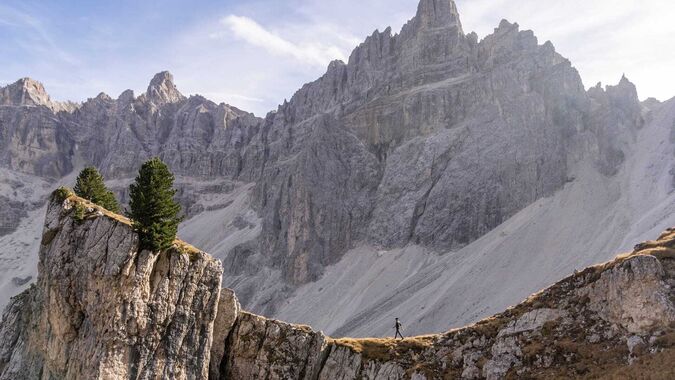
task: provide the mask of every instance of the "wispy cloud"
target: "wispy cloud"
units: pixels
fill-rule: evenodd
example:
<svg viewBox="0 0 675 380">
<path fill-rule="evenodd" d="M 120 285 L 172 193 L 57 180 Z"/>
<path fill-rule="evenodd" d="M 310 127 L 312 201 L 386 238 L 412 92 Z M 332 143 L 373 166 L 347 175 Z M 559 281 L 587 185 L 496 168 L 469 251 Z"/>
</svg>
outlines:
<svg viewBox="0 0 675 380">
<path fill-rule="evenodd" d="M 337 46 L 317 43 L 309 44 L 303 44 L 291 42 L 272 32 L 266 29 L 255 21 L 247 17 L 233 15 L 229 15 L 221 21 L 234 35 L 250 44 L 261 48 L 273 55 L 291 57 L 301 62 L 312 65 L 325 66 L 331 61 L 335 59 L 346 60 L 345 52 Z"/>
<path fill-rule="evenodd" d="M 0 25 L 13 30 L 15 36 L 14 43 L 26 51 L 36 56 L 47 56 L 51 58 L 56 58 L 68 64 L 75 65 L 80 64 L 80 61 L 71 54 L 57 44 L 50 35 L 40 20 L 21 10 L 4 5 L 0 5 Z"/>
</svg>

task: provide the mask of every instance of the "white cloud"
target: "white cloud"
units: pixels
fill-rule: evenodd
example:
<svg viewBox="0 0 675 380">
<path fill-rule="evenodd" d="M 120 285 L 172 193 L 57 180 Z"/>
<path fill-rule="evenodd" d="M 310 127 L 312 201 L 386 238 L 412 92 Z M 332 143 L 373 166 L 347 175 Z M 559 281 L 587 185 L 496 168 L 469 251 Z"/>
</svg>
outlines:
<svg viewBox="0 0 675 380">
<path fill-rule="evenodd" d="M 221 21 L 226 26 L 239 38 L 250 44 L 261 48 L 274 55 L 291 57 L 299 61 L 310 65 L 325 66 L 332 60 L 336 59 L 347 60 L 344 51 L 338 47 L 333 45 L 316 43 L 304 44 L 293 43 L 268 30 L 253 20 L 247 17 L 233 15 L 229 15 Z"/>
</svg>

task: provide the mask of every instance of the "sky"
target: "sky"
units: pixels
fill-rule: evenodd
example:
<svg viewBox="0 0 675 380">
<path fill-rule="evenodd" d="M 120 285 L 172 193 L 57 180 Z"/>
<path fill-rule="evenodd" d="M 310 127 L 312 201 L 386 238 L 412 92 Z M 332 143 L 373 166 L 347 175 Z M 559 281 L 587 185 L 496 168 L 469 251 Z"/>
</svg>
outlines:
<svg viewBox="0 0 675 380">
<path fill-rule="evenodd" d="M 396 31 L 415 14 L 418 0 L 228 0 L 214 1 L 142 0 L 89 1 L 83 0 L 1 0 L 0 10 L 0 87 L 26 76 L 41 81 L 54 100 L 82 101 L 104 92 L 115 98 L 128 87 L 141 95 L 155 73 L 165 70 L 172 72 L 179 90 L 185 94 L 199 94 L 219 103 L 225 102 L 261 116 L 274 109 L 303 85 L 324 74 L 329 62 L 335 59 L 347 60 L 352 49 L 376 29 L 383 30 L 389 25 Z M 541 44 L 548 40 L 579 70 L 586 87 L 617 83 L 623 74 L 636 84 L 640 98 L 655 97 L 664 101 L 675 95 L 675 1 L 669 0 L 456 0 L 465 33 L 475 30 L 481 38 L 492 32 L 501 19 L 518 22 L 522 30 L 532 29 Z"/>
</svg>

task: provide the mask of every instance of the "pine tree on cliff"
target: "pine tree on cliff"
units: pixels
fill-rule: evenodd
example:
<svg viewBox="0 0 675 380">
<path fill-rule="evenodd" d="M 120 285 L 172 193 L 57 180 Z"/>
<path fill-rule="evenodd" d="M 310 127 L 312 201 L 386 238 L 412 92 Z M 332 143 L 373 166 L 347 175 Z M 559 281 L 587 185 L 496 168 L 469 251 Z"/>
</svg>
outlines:
<svg viewBox="0 0 675 380">
<path fill-rule="evenodd" d="M 119 213 L 119 204 L 113 192 L 111 191 L 105 186 L 103 177 L 95 167 L 87 167 L 80 172 L 77 178 L 75 186 L 73 190 L 79 197 L 86 199 L 112 212 Z"/>
<path fill-rule="evenodd" d="M 153 158 L 143 164 L 134 183 L 130 185 L 130 211 L 128 216 L 133 220 L 133 227 L 139 234 L 141 249 L 148 249 L 154 251 L 165 250 L 171 246 L 176 236 L 179 222 L 180 205 L 173 200 L 176 191 L 173 187 L 174 176 L 159 158 Z"/>
</svg>

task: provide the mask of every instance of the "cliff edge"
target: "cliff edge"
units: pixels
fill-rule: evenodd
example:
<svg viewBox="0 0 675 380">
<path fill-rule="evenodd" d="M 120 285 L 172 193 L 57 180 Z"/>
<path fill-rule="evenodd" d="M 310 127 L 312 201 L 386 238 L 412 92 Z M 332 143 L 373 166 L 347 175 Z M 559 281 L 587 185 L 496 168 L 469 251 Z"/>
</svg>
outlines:
<svg viewBox="0 0 675 380">
<path fill-rule="evenodd" d="M 207 378 L 213 328 L 220 291 L 222 268 L 220 263 L 207 254 L 181 243 L 165 252 L 138 251 L 138 238 L 125 218 L 110 213 L 77 197 L 57 191 L 53 194 L 47 211 L 39 254 L 38 277 L 36 284 L 12 300 L 5 311 L 0 329 L 0 379 L 98 379 Z"/>
</svg>

